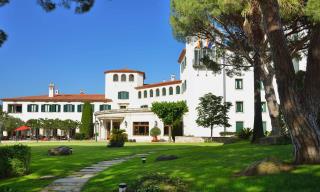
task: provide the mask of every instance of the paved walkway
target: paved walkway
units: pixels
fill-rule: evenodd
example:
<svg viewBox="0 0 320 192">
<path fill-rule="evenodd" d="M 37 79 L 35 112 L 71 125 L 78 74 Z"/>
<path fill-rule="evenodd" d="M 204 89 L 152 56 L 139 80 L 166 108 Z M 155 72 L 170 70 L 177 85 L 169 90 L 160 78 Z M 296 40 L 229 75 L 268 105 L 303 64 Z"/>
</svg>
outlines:
<svg viewBox="0 0 320 192">
<path fill-rule="evenodd" d="M 58 179 L 42 190 L 42 192 L 80 192 L 85 183 L 91 178 L 95 176 L 99 173 L 107 169 L 112 166 L 126 161 L 133 158 L 144 156 L 146 156 L 152 152 L 145 154 L 138 154 L 121 158 L 116 158 L 112 160 L 107 161 L 103 161 L 84 168 L 80 171 L 76 172 L 69 176 L 64 178 Z"/>
</svg>

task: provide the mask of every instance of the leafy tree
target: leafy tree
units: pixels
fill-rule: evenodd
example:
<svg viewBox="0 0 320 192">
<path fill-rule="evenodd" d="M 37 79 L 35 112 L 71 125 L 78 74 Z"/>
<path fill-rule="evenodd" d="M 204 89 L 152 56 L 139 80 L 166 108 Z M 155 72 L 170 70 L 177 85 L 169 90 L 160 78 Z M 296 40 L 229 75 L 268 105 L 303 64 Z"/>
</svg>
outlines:
<svg viewBox="0 0 320 192">
<path fill-rule="evenodd" d="M 299 12 L 294 9 L 289 9 L 289 17 L 297 21 L 296 29 L 305 32 L 308 38 L 307 51 L 307 68 L 302 89 L 298 86 L 299 82 L 295 78 L 295 72 L 293 66 L 293 57 L 290 48 L 290 41 L 287 41 L 285 33 L 285 22 L 281 17 L 281 12 L 279 6 L 279 2 L 276 0 L 263 1 L 265 0 L 257 0 L 263 16 L 263 23 L 270 47 L 275 68 L 281 107 L 294 145 L 294 159 L 296 164 L 309 163 L 320 163 L 320 139 L 319 124 L 317 121 L 320 109 L 320 91 L 319 87 L 320 83 L 319 69 L 320 59 L 320 20 L 319 13 L 320 5 L 319 1 L 313 0 L 305 1 L 291 0 L 297 4 Z"/>
<path fill-rule="evenodd" d="M 39 130 L 41 127 L 41 121 L 38 119 L 29 119 L 26 123 L 26 125 L 32 129 L 33 130 L 34 130 L 36 137 L 37 142 L 38 142 L 39 136 Z"/>
<path fill-rule="evenodd" d="M 83 106 L 82 116 L 81 120 L 80 133 L 86 134 L 85 135 L 85 137 L 88 138 L 92 138 L 93 136 L 94 131 L 93 116 L 93 111 L 92 106 L 89 102 L 85 102 Z"/>
<path fill-rule="evenodd" d="M 23 125 L 24 125 L 24 123 L 21 119 L 17 118 L 11 116 L 6 113 L 3 112 L 0 116 L 0 121 L 3 122 L 3 130 L 8 132 L 8 137 L 10 137 L 12 136 L 15 129 Z"/>
<path fill-rule="evenodd" d="M 210 127 L 211 131 L 211 140 L 213 137 L 213 130 L 214 126 L 221 126 L 228 127 L 232 126 L 228 123 L 229 118 L 227 114 L 232 104 L 229 102 L 223 103 L 223 97 L 214 95 L 212 93 L 208 93 L 199 99 L 200 101 L 199 105 L 196 109 L 198 113 L 198 119 L 197 117 L 196 123 L 200 126 L 207 127 L 205 128 Z"/>
<path fill-rule="evenodd" d="M 156 102 L 152 103 L 151 111 L 157 115 L 163 122 L 163 123 L 169 127 L 169 142 L 173 141 L 172 140 L 172 128 L 174 123 L 182 118 L 185 113 L 188 112 L 188 108 L 185 101 L 180 101 L 176 102 Z M 176 141 L 174 140 L 173 140 L 174 142 Z"/>
<path fill-rule="evenodd" d="M 76 128 L 78 128 L 80 126 L 80 122 L 71 120 L 72 119 L 66 119 L 68 120 L 64 120 L 63 123 L 63 129 L 67 131 L 68 133 L 68 140 L 70 140 L 70 139 L 75 132 Z"/>
</svg>

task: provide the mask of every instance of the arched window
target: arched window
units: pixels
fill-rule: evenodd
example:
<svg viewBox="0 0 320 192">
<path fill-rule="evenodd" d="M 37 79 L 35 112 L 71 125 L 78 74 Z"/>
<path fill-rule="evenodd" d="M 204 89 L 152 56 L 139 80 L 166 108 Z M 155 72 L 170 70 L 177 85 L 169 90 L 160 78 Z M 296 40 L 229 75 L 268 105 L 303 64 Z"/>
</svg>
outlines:
<svg viewBox="0 0 320 192">
<path fill-rule="evenodd" d="M 138 98 L 141 99 L 141 91 L 139 91 L 138 94 Z"/>
<path fill-rule="evenodd" d="M 171 86 L 169 89 L 169 95 L 173 95 L 173 88 Z"/>
<path fill-rule="evenodd" d="M 153 92 L 152 88 L 149 92 L 149 96 L 152 97 L 153 97 Z"/>
<path fill-rule="evenodd" d="M 116 82 L 117 82 L 119 78 L 118 75 L 119 74 L 114 74 L 113 77 L 113 81 Z"/>
<path fill-rule="evenodd" d="M 132 82 L 134 81 L 134 76 L 135 75 L 131 74 L 129 76 L 129 81 Z"/>
<path fill-rule="evenodd" d="M 160 90 L 158 89 L 156 89 L 156 97 L 160 96 Z"/>
<path fill-rule="evenodd" d="M 176 86 L 176 94 L 180 94 L 180 86 Z"/>
<path fill-rule="evenodd" d="M 147 98 L 147 91 L 145 89 L 144 94 L 144 98 Z"/>
<path fill-rule="evenodd" d="M 162 88 L 162 96 L 166 96 L 166 88 Z"/>
<path fill-rule="evenodd" d="M 118 99 L 129 99 L 129 92 L 125 91 L 122 91 L 118 92 Z"/>
<path fill-rule="evenodd" d="M 127 75 L 123 74 L 121 76 L 121 82 L 125 82 L 126 80 L 126 76 Z"/>
</svg>

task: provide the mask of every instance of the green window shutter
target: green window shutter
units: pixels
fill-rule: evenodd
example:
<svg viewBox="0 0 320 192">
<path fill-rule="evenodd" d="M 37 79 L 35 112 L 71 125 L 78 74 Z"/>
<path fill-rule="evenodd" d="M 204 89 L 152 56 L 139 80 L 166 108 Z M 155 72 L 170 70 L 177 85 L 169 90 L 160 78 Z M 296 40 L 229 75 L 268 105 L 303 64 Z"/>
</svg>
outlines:
<svg viewBox="0 0 320 192">
<path fill-rule="evenodd" d="M 95 108 L 94 104 L 91 104 L 92 110 L 94 113 Z"/>
<path fill-rule="evenodd" d="M 111 110 L 111 105 L 108 105 L 108 110 Z"/>
<path fill-rule="evenodd" d="M 41 105 L 41 112 L 45 112 L 45 105 Z"/>
<path fill-rule="evenodd" d="M 243 112 L 243 102 L 236 102 L 236 112 Z"/>
<path fill-rule="evenodd" d="M 79 105 L 77 105 L 77 112 L 82 112 L 81 109 L 81 104 Z"/>
<path fill-rule="evenodd" d="M 237 121 L 236 124 L 236 132 L 239 132 L 243 129 L 244 125 L 243 121 Z"/>
<path fill-rule="evenodd" d="M 71 105 L 72 107 L 72 112 L 75 112 L 75 105 Z"/>
<path fill-rule="evenodd" d="M 138 98 L 141 99 L 141 91 L 139 91 L 138 94 Z"/>
<path fill-rule="evenodd" d="M 103 105 L 100 105 L 100 111 L 103 111 L 104 109 Z"/>
<path fill-rule="evenodd" d="M 27 112 L 31 112 L 31 105 L 27 105 Z"/>
<path fill-rule="evenodd" d="M 67 112 L 67 105 L 62 106 L 64 107 L 64 110 L 62 111 Z"/>
<path fill-rule="evenodd" d="M 36 105 L 36 112 L 39 112 L 39 105 Z"/>
</svg>

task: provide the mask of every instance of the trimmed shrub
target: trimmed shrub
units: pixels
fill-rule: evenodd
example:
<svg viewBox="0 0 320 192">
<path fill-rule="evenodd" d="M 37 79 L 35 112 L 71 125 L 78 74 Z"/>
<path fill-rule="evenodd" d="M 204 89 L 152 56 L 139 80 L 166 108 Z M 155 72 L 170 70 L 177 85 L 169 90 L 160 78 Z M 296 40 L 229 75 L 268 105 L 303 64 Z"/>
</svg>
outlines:
<svg viewBox="0 0 320 192">
<path fill-rule="evenodd" d="M 85 134 L 83 133 L 76 133 L 75 136 L 75 140 L 81 140 L 85 139 Z"/>
<path fill-rule="evenodd" d="M 220 132 L 220 134 L 219 132 L 220 136 L 235 136 L 236 134 L 236 132 Z"/>
<path fill-rule="evenodd" d="M 16 145 L 12 146 L 0 147 L 0 178 L 2 178 L 14 176 L 21 176 L 26 174 L 29 173 L 30 169 L 31 150 L 30 147 L 22 145 Z"/>
<path fill-rule="evenodd" d="M 93 116 L 93 109 L 92 105 L 88 102 L 85 102 L 83 106 L 82 116 L 81 118 L 80 133 L 82 133 L 84 134 L 86 139 L 88 139 L 92 138 L 94 133 Z"/>
<path fill-rule="evenodd" d="M 155 142 L 159 140 L 158 139 L 157 137 L 161 134 L 161 132 L 160 128 L 156 127 L 154 127 L 150 130 L 150 134 L 153 138 L 152 142 L 153 141 Z"/>
<path fill-rule="evenodd" d="M 112 132 L 111 137 L 109 142 L 108 147 L 123 147 L 125 142 L 128 141 L 128 136 L 125 132 L 125 130 L 121 129 L 113 129 Z"/>
<path fill-rule="evenodd" d="M 242 139 L 249 139 L 252 135 L 253 134 L 253 130 L 249 128 L 244 128 L 240 130 L 237 134 L 238 137 Z"/>
<path fill-rule="evenodd" d="M 172 177 L 169 176 L 165 174 L 157 173 L 151 173 L 153 174 L 148 174 L 142 177 L 136 181 L 133 185 L 129 186 L 128 192 L 164 192 L 162 191 L 171 192 L 178 192 L 176 191 L 183 192 L 187 192 L 187 186 L 180 178 Z"/>
</svg>

